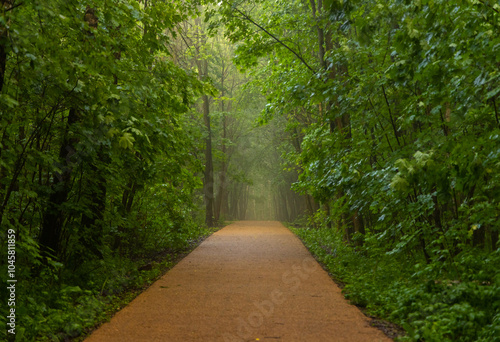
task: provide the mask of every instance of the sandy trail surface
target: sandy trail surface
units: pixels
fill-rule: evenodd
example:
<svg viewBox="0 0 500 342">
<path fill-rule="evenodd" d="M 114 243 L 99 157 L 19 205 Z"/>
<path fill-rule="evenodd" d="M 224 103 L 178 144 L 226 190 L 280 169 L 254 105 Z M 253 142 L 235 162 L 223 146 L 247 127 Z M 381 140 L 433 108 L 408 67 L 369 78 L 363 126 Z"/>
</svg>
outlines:
<svg viewBox="0 0 500 342">
<path fill-rule="evenodd" d="M 183 342 L 190 341 L 213 341 L 232 342 L 255 341 L 311 342 L 346 341 L 392 341 L 380 331 L 369 325 L 370 320 L 344 299 L 339 288 L 315 260 L 295 235 L 277 221 L 240 221 L 223 228 L 211 236 L 167 273 L 110 320 L 92 333 L 86 342 L 167 341 Z"/>
</svg>

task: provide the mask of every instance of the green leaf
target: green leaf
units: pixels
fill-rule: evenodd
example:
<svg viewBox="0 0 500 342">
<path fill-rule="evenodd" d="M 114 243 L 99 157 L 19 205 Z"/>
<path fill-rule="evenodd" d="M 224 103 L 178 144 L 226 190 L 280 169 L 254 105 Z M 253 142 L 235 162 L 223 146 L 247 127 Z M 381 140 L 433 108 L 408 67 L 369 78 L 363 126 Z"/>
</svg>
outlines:
<svg viewBox="0 0 500 342">
<path fill-rule="evenodd" d="M 135 140 L 135 139 L 132 135 L 132 134 L 125 132 L 119 140 L 119 146 L 125 149 L 131 149 L 133 148 L 133 144 Z"/>
<path fill-rule="evenodd" d="M 0 101 L 7 105 L 9 108 L 13 108 L 19 106 L 19 102 L 7 94 L 0 94 Z"/>
<path fill-rule="evenodd" d="M 497 87 L 497 88 L 487 93 L 486 98 L 489 99 L 497 95 L 500 91 L 500 87 Z"/>
</svg>

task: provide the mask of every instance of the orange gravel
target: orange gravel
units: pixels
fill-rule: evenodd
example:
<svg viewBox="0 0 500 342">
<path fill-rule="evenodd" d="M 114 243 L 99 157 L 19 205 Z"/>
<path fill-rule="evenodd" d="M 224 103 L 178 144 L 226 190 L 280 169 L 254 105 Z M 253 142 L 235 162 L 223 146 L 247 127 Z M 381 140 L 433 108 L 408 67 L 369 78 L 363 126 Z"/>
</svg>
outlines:
<svg viewBox="0 0 500 342">
<path fill-rule="evenodd" d="M 392 341 L 380 331 L 370 326 L 368 318 L 343 298 L 341 291 L 309 253 L 298 238 L 278 222 L 262 221 L 241 221 L 227 226 L 211 236 L 154 284 L 85 340 L 89 342 L 164 341 L 186 342 L 191 341 L 202 341 L 240 342 L 247 341 L 317 342 L 365 341 L 369 342 Z"/>
</svg>

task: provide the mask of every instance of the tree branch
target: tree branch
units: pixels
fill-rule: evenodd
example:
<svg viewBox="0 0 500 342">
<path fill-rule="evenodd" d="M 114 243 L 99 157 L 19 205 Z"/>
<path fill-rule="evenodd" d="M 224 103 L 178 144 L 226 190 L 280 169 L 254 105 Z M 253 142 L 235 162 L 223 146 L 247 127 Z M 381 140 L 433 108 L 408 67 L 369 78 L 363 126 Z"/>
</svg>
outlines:
<svg viewBox="0 0 500 342">
<path fill-rule="evenodd" d="M 495 9 L 494 7 L 489 4 L 485 3 L 485 1 L 483 0 L 479 0 L 480 3 L 487 7 L 488 7 L 497 13 L 500 13 L 499 10 Z"/>
<path fill-rule="evenodd" d="M 385 90 L 384 86 L 382 84 L 382 89 L 386 104 L 387 104 L 390 120 L 394 133 L 396 139 L 399 147 L 400 146 L 401 146 L 398 136 L 398 134 L 393 118 L 390 106 Z"/>
<path fill-rule="evenodd" d="M 6 9 L 5 12 L 6 12 L 10 11 L 24 4 L 22 1 L 21 3 L 15 4 L 17 5 L 12 5 L 11 7 Z"/>
<path fill-rule="evenodd" d="M 492 101 L 494 107 L 496 120 L 497 124 L 499 127 L 500 128 L 499 114 L 498 111 L 496 104 L 495 97 L 494 98 L 493 96 Z"/>
<path fill-rule="evenodd" d="M 260 25 L 253 20 L 248 16 L 238 9 L 238 8 L 234 7 L 234 10 L 238 12 L 240 14 L 247 20 L 260 29 L 268 35 L 295 55 L 311 72 L 315 74 L 316 72 L 298 53 L 293 50 L 279 39 Z"/>
</svg>

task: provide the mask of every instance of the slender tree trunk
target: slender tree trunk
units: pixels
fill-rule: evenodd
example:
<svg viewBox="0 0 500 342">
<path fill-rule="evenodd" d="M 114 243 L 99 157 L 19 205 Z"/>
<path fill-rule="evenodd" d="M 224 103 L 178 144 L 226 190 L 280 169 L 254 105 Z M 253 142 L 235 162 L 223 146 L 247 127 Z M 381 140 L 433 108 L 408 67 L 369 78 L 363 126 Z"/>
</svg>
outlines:
<svg viewBox="0 0 500 342">
<path fill-rule="evenodd" d="M 320 24 L 319 20 L 323 15 L 323 0 L 317 0 L 317 7 L 315 0 L 310 0 L 313 18 L 316 22 L 316 26 L 318 41 L 318 48 L 319 58 L 322 68 L 327 74 L 329 80 L 339 76 L 335 69 L 328 70 L 325 58 L 326 52 L 334 48 L 331 39 L 331 34 L 327 32 L 325 34 L 325 29 Z M 350 117 L 347 113 L 336 119 L 328 118 L 330 133 L 338 132 L 340 138 L 344 143 L 346 149 L 350 149 L 351 137 Z M 359 222 L 359 215 L 353 214 L 351 220 L 347 220 L 344 216 L 342 220 L 345 225 L 345 237 L 347 241 L 351 241 L 351 236 L 356 227 L 361 227 L 363 222 Z M 335 103 L 333 100 L 325 104 L 325 116 L 328 116 L 331 109 L 335 107 Z M 342 190 L 338 190 L 338 198 L 342 198 L 344 194 Z"/>
<path fill-rule="evenodd" d="M 217 196 L 215 206 L 215 210 L 214 214 L 216 222 L 219 222 L 224 213 L 223 212 L 223 203 L 225 202 L 226 190 L 226 180 L 227 164 L 226 147 L 225 140 L 227 137 L 227 123 L 226 116 L 224 112 L 224 100 L 220 100 L 221 106 L 223 130 L 222 142 L 221 146 L 223 159 L 222 160 L 221 170 L 219 176 L 219 188 L 217 192 Z M 225 68 L 223 63 L 221 75 L 221 94 L 222 98 L 225 95 L 224 88 Z"/>
<path fill-rule="evenodd" d="M 4 86 L 7 61 L 7 53 L 9 41 L 8 38 L 9 33 L 6 25 L 10 25 L 10 17 L 5 24 L 0 24 L 0 93 L 1 95 Z M 6 175 L 6 169 L 2 164 L 0 167 L 0 200 L 4 199 L 3 198 L 3 191 L 6 190 L 2 180 Z M 2 135 L 0 153 L 0 159 L 2 154 L 2 149 L 6 147 L 9 137 L 7 130 L 8 125 L 2 129 L 4 129 Z M 1 6 L 2 14 L 4 14 L 4 18 L 7 18 L 6 13 L 12 7 L 11 2 L 7 0 L 3 0 Z M 0 225 L 1 223 L 1 215 L 0 213 Z"/>
<path fill-rule="evenodd" d="M 243 190 L 242 192 L 239 210 L 239 215 L 238 215 L 241 220 L 245 220 L 247 216 L 248 203 L 249 193 L 249 187 L 250 186 L 246 185 Z"/>
<path fill-rule="evenodd" d="M 365 230 L 364 221 L 361 215 L 358 210 L 354 213 L 353 218 L 353 220 L 354 232 L 365 235 Z M 360 240 L 356 241 L 357 245 L 361 245 L 364 243 Z"/>
<path fill-rule="evenodd" d="M 215 211 L 214 213 L 216 223 L 224 216 L 223 205 L 226 199 L 226 181 L 227 165 L 226 161 L 222 160 L 221 170 L 219 174 L 219 188 L 217 192 L 217 197 L 215 203 Z M 223 146 L 223 153 L 225 153 L 224 148 Z"/>
<path fill-rule="evenodd" d="M 90 208 L 90 213 L 84 212 L 81 221 L 82 231 L 80 234 L 80 241 L 85 248 L 100 258 L 103 258 L 100 248 L 102 244 L 102 239 L 103 225 L 102 221 L 106 206 L 106 196 L 107 192 L 106 179 L 103 171 L 94 162 L 90 166 L 90 176 L 91 174 L 93 184 L 89 185 L 91 190 L 89 196 L 91 201 Z M 102 145 L 98 152 L 97 158 L 99 163 L 102 165 L 107 165 L 109 161 L 103 150 Z"/>
<path fill-rule="evenodd" d="M 208 95 L 203 95 L 202 99 L 203 101 L 203 112 L 204 120 L 207 131 L 207 137 L 205 140 L 206 144 L 205 149 L 205 161 L 204 184 L 204 192 L 206 215 L 205 221 L 206 225 L 210 227 L 214 226 L 214 190 L 213 169 L 212 146 L 212 134 L 210 120 L 210 107 Z M 203 77 L 207 77 L 208 73 L 208 60 L 202 61 L 203 67 Z"/>
<path fill-rule="evenodd" d="M 281 203 L 278 204 L 282 207 L 282 220 L 289 221 L 290 217 L 289 218 L 289 213 L 287 205 L 287 199 L 285 191 L 283 191 L 285 189 L 281 189 L 283 190 L 279 192 L 281 193 Z"/>
<path fill-rule="evenodd" d="M 491 245 L 492 251 L 494 251 L 500 246 L 497 246 L 499 239 L 499 233 L 496 229 L 495 231 L 491 231 Z"/>
<path fill-rule="evenodd" d="M 328 218 L 328 221 L 327 226 L 330 230 L 333 227 L 331 218 L 331 214 L 330 203 L 328 202 L 324 204 L 325 208 L 326 214 Z"/>
<path fill-rule="evenodd" d="M 97 153 L 97 160 L 90 165 L 91 175 L 96 177 L 92 180 L 96 183 L 91 187 L 91 191 L 89 197 L 92 201 L 90 208 L 91 215 L 84 213 L 81 220 L 83 231 L 79 240 L 84 246 L 84 247 L 95 255 L 102 259 L 104 255 L 99 251 L 102 244 L 103 223 L 102 221 L 106 207 L 106 197 L 107 193 L 106 178 L 104 173 L 103 166 L 110 164 L 110 157 L 105 153 L 103 144 L 101 145 Z M 121 51 L 116 51 L 113 53 L 115 60 L 121 60 Z M 118 76 L 113 73 L 113 84 L 118 86 Z M 116 29 L 117 34 L 119 34 L 120 25 Z M 101 164 L 101 169 L 96 165 Z M 147 0 L 145 3 L 145 7 L 147 7 Z"/>
<path fill-rule="evenodd" d="M 205 166 L 203 184 L 203 188 L 205 208 L 205 224 L 209 227 L 214 227 L 214 190 L 213 167 L 212 144 L 212 133 L 210 119 L 210 101 L 209 96 L 205 94 L 202 97 L 202 109 L 207 136 L 205 139 Z M 197 45 L 195 45 L 196 55 L 195 62 L 197 66 L 199 79 L 203 81 L 208 79 L 208 61 L 206 58 L 202 60 L 201 58 L 200 49 L 206 42 L 206 34 L 201 31 L 201 18 L 196 18 L 195 22 L 197 26 Z"/>
<path fill-rule="evenodd" d="M 5 23 L 0 25 L 0 93 L 2 92 L 5 80 L 6 65 L 7 59 L 7 54 L 9 42 L 9 32 L 7 27 L 10 26 L 10 19 L 7 13 L 9 11 L 12 9 L 12 1 L 8 0 L 2 0 L 1 5 L 1 9 L 4 20 L 7 19 Z"/>
<path fill-rule="evenodd" d="M 317 0 L 317 8 L 315 0 L 310 0 L 311 7 L 312 13 L 313 18 L 316 23 L 316 27 L 318 39 L 318 47 L 319 59 L 323 70 L 327 69 L 325 58 L 325 36 L 324 29 L 320 26 L 319 21 L 318 15 L 320 15 L 322 11 L 322 0 Z"/>
<path fill-rule="evenodd" d="M 63 141 L 60 148 L 59 155 L 59 160 L 61 164 L 62 173 L 57 173 L 51 186 L 51 194 L 49 197 L 42 221 L 42 226 L 39 238 L 42 255 L 58 257 L 60 250 L 60 245 L 63 225 L 67 214 L 61 206 L 67 201 L 71 186 L 71 175 L 72 171 L 71 158 L 75 152 L 74 147 L 76 139 L 69 137 L 71 126 L 79 120 L 77 110 L 73 108 L 69 110 Z"/>
<path fill-rule="evenodd" d="M 62 172 L 55 177 L 51 187 L 52 191 L 47 204 L 46 209 L 43 215 L 42 226 L 39 238 L 42 255 L 48 256 L 52 255 L 58 257 L 61 250 L 61 239 L 64 222 L 66 218 L 66 213 L 62 206 L 68 199 L 68 195 L 71 189 L 71 177 L 72 171 L 71 158 L 75 151 L 74 146 L 78 140 L 74 138 L 69 137 L 71 128 L 70 127 L 81 120 L 77 109 L 73 107 L 69 111 L 65 130 L 63 136 L 63 142 L 60 148 L 59 159 L 62 166 Z M 84 19 L 89 25 L 91 29 L 97 28 L 98 22 L 94 9 L 87 6 Z M 90 31 L 85 33 L 91 37 L 94 33 Z"/>
<path fill-rule="evenodd" d="M 420 243 L 422 250 L 423 254 L 427 264 L 430 264 L 431 260 L 431 258 L 427 251 L 427 248 L 425 240 L 423 237 L 420 237 Z"/>
<path fill-rule="evenodd" d="M 484 226 L 481 226 L 473 231 L 473 245 L 477 247 L 484 247 L 485 244 L 486 230 Z"/>
</svg>

